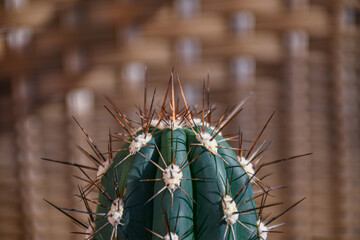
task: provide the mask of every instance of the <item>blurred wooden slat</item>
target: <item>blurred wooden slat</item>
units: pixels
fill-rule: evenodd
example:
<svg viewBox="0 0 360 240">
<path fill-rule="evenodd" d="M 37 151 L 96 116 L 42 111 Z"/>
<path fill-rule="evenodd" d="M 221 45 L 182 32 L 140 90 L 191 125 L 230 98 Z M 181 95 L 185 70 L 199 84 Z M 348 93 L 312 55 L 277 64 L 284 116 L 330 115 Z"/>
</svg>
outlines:
<svg viewBox="0 0 360 240">
<path fill-rule="evenodd" d="M 285 221 L 289 224 L 278 229 L 285 234 L 272 234 L 269 239 L 359 239 L 360 194 L 358 186 L 360 171 L 359 80 L 360 32 L 359 27 L 360 5 L 358 1 L 328 0 L 233 0 L 114 1 L 90 1 L 71 0 L 0 2 L 0 147 L 3 157 L 0 163 L 0 188 L 8 194 L 0 194 L 1 210 L 0 221 L 7 223 L 0 226 L 0 239 L 79 239 L 68 233 L 78 229 L 67 219 L 40 199 L 45 198 L 66 207 L 79 206 L 71 197 L 76 191 L 76 181 L 71 176 L 78 173 L 65 167 L 39 161 L 39 157 L 50 157 L 72 161 L 87 161 L 76 151 L 75 144 L 86 146 L 83 135 L 71 120 L 74 114 L 105 151 L 108 128 L 113 132 L 121 130 L 102 107 L 106 102 L 102 95 L 110 96 L 129 116 L 136 118 L 134 106 L 143 104 L 144 66 L 149 70 L 149 88 L 157 88 L 158 98 L 154 101 L 159 104 L 172 66 L 178 72 L 191 103 L 201 101 L 201 83 L 210 73 L 212 98 L 218 109 L 235 104 L 253 91 L 253 95 L 246 104 L 245 110 L 231 126 L 237 129 L 239 123 L 246 139 L 253 140 L 271 113 L 277 110 L 274 118 L 264 134 L 264 138 L 278 137 L 261 161 L 268 161 L 312 151 L 313 156 L 264 169 L 263 174 L 273 173 L 268 179 L 269 184 L 290 186 L 285 190 L 276 192 L 272 202 L 284 201 L 287 207 L 304 196 L 308 197 L 306 201 L 284 216 L 277 223 Z M 87 95 L 84 110 L 78 109 L 81 104 L 70 99 L 78 94 Z M 273 209 L 273 215 L 283 210 L 285 205 Z M 213 117 L 221 115 L 220 109 Z"/>
</svg>

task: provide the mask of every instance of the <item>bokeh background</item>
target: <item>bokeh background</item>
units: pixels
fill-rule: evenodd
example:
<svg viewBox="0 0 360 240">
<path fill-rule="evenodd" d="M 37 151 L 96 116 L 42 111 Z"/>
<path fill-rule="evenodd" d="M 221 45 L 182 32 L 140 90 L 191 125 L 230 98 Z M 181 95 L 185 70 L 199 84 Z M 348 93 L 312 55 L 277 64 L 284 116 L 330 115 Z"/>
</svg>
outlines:
<svg viewBox="0 0 360 240">
<path fill-rule="evenodd" d="M 264 135 L 270 139 L 276 135 L 276 139 L 262 160 L 267 161 L 309 152 L 315 155 L 268 168 L 262 174 L 272 173 L 267 181 L 274 185 L 288 185 L 288 189 L 274 192 L 274 201 L 286 202 L 272 211 L 278 213 L 306 195 L 306 201 L 281 218 L 288 224 L 281 227 L 283 234 L 272 234 L 271 239 L 360 239 L 360 116 L 359 112 L 360 96 L 360 0 L 354 0 L 110 0 L 0 0 L 0 239 L 14 240 L 23 239 L 84 239 L 68 232 L 80 230 L 71 221 L 44 202 L 44 198 L 64 207 L 76 207 L 80 202 L 73 197 L 80 182 L 73 175 L 81 176 L 74 168 L 41 161 L 41 156 L 72 162 L 85 162 L 75 145 L 87 147 L 84 137 L 70 116 L 75 116 L 104 152 L 107 148 L 107 136 L 109 129 L 113 132 L 121 130 L 102 106 L 107 103 L 104 96 L 111 98 L 128 116 L 136 118 L 136 106 L 143 104 L 143 90 L 147 67 L 149 93 L 157 89 L 156 104 L 159 104 L 173 66 L 181 79 L 190 104 L 201 104 L 202 81 L 210 74 L 212 103 L 216 103 L 219 115 L 229 105 L 233 106 L 253 91 L 245 109 L 232 125 L 237 132 L 239 124 L 246 139 L 254 139 L 272 112 L 276 113 Z"/>
</svg>

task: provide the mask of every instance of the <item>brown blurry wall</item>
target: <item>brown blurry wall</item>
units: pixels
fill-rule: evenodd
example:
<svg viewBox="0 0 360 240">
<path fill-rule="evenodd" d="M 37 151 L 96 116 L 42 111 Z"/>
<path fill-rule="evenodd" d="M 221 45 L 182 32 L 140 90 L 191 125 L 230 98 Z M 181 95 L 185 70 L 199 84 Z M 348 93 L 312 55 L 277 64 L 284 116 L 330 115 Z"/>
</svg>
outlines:
<svg viewBox="0 0 360 240">
<path fill-rule="evenodd" d="M 74 198 L 79 181 L 72 175 L 80 175 L 76 169 L 41 161 L 41 156 L 72 162 L 85 162 L 75 145 L 86 147 L 86 142 L 81 132 L 75 125 L 70 115 L 75 116 L 103 150 L 107 148 L 107 135 L 109 127 L 113 133 L 120 130 L 103 107 L 106 95 L 131 117 L 136 118 L 135 105 L 142 105 L 144 81 L 148 69 L 149 92 L 157 87 L 157 96 L 163 95 L 172 66 L 181 78 L 188 100 L 192 104 L 200 103 L 202 81 L 209 73 L 211 84 L 211 98 L 219 110 L 214 115 L 219 116 L 228 105 L 235 105 L 252 91 L 252 95 L 245 108 L 232 126 L 237 132 L 239 124 L 246 139 L 254 139 L 272 112 L 277 111 L 264 136 L 277 138 L 262 160 L 267 161 L 309 152 L 315 153 L 310 157 L 296 160 L 266 169 L 263 174 L 273 173 L 267 180 L 274 185 L 288 185 L 288 189 L 277 191 L 270 201 L 286 203 L 272 210 L 275 215 L 306 195 L 307 200 L 277 221 L 288 223 L 280 229 L 286 233 L 270 235 L 270 239 L 360 239 L 360 124 L 359 120 L 360 88 L 360 0 L 176 0 L 172 1 L 80 0 L 0 0 L 0 239 L 84 239 L 68 232 L 80 230 L 71 221 L 44 202 L 43 197 L 63 207 L 76 207 L 80 202 Z"/>
</svg>

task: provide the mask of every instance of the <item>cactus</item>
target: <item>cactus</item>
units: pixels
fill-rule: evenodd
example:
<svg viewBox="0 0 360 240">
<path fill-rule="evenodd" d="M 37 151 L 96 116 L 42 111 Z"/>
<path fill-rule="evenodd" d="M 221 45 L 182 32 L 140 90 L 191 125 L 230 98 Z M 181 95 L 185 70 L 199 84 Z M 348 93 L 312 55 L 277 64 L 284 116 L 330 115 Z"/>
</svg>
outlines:
<svg viewBox="0 0 360 240">
<path fill-rule="evenodd" d="M 265 201 L 271 191 L 278 188 L 271 188 L 257 177 L 257 173 L 265 166 L 307 155 L 307 154 L 260 164 L 259 160 L 268 146 L 257 146 L 261 136 L 273 115 L 269 119 L 249 150 L 244 151 L 241 133 L 225 136 L 221 132 L 242 110 L 246 99 L 221 117 L 215 124 L 210 123 L 212 110 L 209 101 L 209 93 L 204 82 L 202 110 L 196 111 L 188 106 L 179 79 L 177 79 L 182 101 L 182 110 L 175 100 L 174 74 L 172 72 L 162 106 L 158 114 L 153 108 L 155 90 L 149 111 L 146 107 L 146 100 L 143 110 L 139 110 L 140 128 L 136 130 L 133 123 L 110 101 L 112 108 L 106 107 L 108 111 L 126 132 L 126 135 L 109 135 L 109 146 L 107 155 L 101 152 L 76 119 L 75 120 L 85 135 L 95 155 L 92 155 L 81 148 L 80 149 L 97 167 L 93 167 L 49 159 L 45 160 L 76 166 L 81 171 L 86 185 L 79 188 L 79 197 L 84 203 L 86 210 L 78 210 L 58 207 L 52 203 L 48 202 L 69 217 L 84 229 L 83 233 L 86 239 L 108 240 L 117 239 L 141 240 L 150 239 L 178 240 L 205 239 L 231 239 L 235 240 L 266 239 L 269 232 L 281 224 L 270 226 L 273 221 L 303 200 L 298 201 L 276 217 L 265 219 L 262 215 L 264 209 L 277 204 L 266 205 Z M 81 212 L 89 215 L 87 224 L 73 217 L 71 211 Z M 112 150 L 112 139 L 125 141 L 121 150 Z M 88 193 L 97 189 L 99 193 L 97 203 L 87 197 Z M 236 147 L 230 146 L 227 142 L 236 140 L 240 143 Z M 97 173 L 95 178 L 90 177 L 88 170 L 95 170 Z M 170 108 L 165 105 L 170 97 Z M 256 207 L 255 200 L 259 200 L 260 206 Z M 89 203 L 95 203 L 96 209 L 91 207 Z"/>
</svg>

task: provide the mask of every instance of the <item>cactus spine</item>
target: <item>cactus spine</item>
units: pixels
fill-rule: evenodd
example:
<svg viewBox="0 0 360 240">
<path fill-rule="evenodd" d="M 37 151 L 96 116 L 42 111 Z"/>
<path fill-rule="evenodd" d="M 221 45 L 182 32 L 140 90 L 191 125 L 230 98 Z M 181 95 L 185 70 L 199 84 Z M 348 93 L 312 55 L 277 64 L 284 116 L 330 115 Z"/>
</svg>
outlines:
<svg viewBox="0 0 360 240">
<path fill-rule="evenodd" d="M 172 74 L 159 114 L 153 109 L 154 95 L 149 109 L 140 110 L 141 127 L 137 131 L 130 120 L 110 101 L 112 108 L 105 107 L 127 133 L 127 137 L 109 135 L 109 145 L 108 154 L 102 154 L 95 144 L 78 122 L 96 156 L 80 149 L 88 158 L 98 166 L 96 179 L 91 178 L 85 169 L 95 170 L 86 166 L 71 163 L 84 174 L 85 188 L 79 188 L 79 196 L 86 206 L 86 211 L 63 208 L 52 205 L 78 223 L 84 230 L 85 239 L 109 240 L 118 239 L 140 240 L 151 239 L 179 240 L 224 239 L 238 240 L 259 239 L 267 239 L 268 232 L 279 225 L 269 226 L 277 217 L 266 221 L 261 215 L 264 208 L 268 207 L 264 202 L 270 191 L 274 189 L 259 180 L 255 175 L 264 166 L 306 155 L 306 154 L 259 165 L 259 160 L 267 146 L 255 147 L 268 122 L 250 149 L 245 153 L 242 144 L 242 133 L 223 138 L 221 132 L 231 120 L 241 112 L 245 100 L 228 113 L 223 115 L 217 123 L 211 125 L 211 114 L 213 110 L 205 100 L 207 93 L 204 86 L 203 108 L 199 111 L 191 110 L 188 106 L 179 80 L 179 88 L 182 98 L 182 110 L 175 101 L 175 92 L 174 75 Z M 99 190 L 96 211 L 89 205 L 95 201 L 87 198 L 87 193 L 95 189 Z M 68 211 L 76 211 L 88 214 L 88 222 L 85 223 L 72 217 Z M 122 148 L 113 155 L 112 138 L 122 139 L 125 143 Z M 239 148 L 233 148 L 226 141 L 239 139 Z M 261 205 L 256 208 L 255 199 L 261 199 Z M 169 96 L 170 100 L 170 107 L 165 106 Z M 260 189 L 254 194 L 253 185 Z M 203 117 L 196 118 L 197 114 Z M 285 211 L 296 205 L 299 201 Z"/>
</svg>

